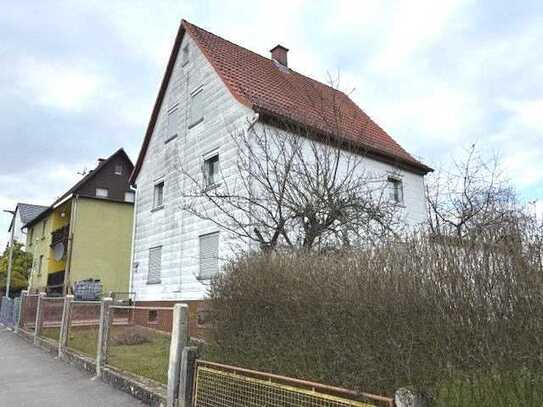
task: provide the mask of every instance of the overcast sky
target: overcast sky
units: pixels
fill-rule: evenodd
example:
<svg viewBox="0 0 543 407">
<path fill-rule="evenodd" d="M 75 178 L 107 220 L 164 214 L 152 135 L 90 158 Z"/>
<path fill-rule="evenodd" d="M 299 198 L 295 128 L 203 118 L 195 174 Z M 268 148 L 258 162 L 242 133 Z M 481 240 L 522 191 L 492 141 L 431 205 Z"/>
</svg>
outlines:
<svg viewBox="0 0 543 407">
<path fill-rule="evenodd" d="M 181 17 L 264 56 L 277 42 L 289 47 L 289 67 L 325 82 L 328 74 L 340 72 L 342 90 L 354 90 L 351 97 L 407 150 L 433 168 L 446 164 L 451 155 L 474 142 L 502 156 L 509 176 L 524 200 L 543 199 L 543 1 L 514 2 L 498 0 L 478 1 L 317 1 L 313 0 L 235 1 L 165 1 L 26 0 L 3 2 L 0 17 L 0 209 L 13 209 L 17 201 L 47 205 L 79 179 L 77 172 L 94 167 L 97 158 L 107 156 L 122 146 L 135 161 Z M 0 215 L 0 247 L 4 247 L 10 216 Z"/>
</svg>

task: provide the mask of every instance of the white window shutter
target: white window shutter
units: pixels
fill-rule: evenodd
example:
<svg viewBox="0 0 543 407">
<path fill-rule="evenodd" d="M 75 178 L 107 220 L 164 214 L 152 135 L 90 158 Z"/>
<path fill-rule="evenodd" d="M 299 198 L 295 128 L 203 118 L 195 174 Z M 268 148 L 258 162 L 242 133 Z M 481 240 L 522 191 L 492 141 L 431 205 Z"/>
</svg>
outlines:
<svg viewBox="0 0 543 407">
<path fill-rule="evenodd" d="M 219 271 L 218 253 L 219 247 L 219 232 L 200 236 L 200 240 L 199 244 L 200 248 L 200 264 L 199 279 L 205 280 L 213 278 Z"/>
<path fill-rule="evenodd" d="M 161 283 L 161 255 L 162 247 L 160 246 L 149 249 L 149 263 L 147 283 L 152 284 Z"/>
</svg>

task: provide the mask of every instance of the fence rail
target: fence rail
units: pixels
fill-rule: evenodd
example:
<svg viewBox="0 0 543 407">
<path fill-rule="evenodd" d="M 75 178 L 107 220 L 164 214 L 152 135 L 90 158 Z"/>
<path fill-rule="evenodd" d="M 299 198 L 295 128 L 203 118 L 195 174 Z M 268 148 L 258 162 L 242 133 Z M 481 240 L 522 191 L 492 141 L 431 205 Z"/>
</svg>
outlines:
<svg viewBox="0 0 543 407">
<path fill-rule="evenodd" d="M 108 367 L 152 379 L 166 385 L 167 407 L 296 407 L 300 406 L 323 407 L 374 407 L 379 406 L 394 407 L 394 400 L 389 398 L 308 381 L 221 364 L 197 359 L 198 355 L 197 348 L 188 346 L 188 305 L 179 303 L 172 307 L 163 307 L 124 305 L 116 305 L 109 296 L 101 301 L 74 301 L 74 295 L 50 298 L 43 293 L 36 295 L 23 294 L 19 302 L 3 298 L 0 318 L 15 321 L 15 325 L 27 331 L 32 328 L 35 344 L 44 336 L 57 341 L 59 359 L 69 349 L 96 359 L 96 373 L 99 378 Z M 161 330 L 160 323 L 165 320 L 169 320 L 170 330 Z M 20 309 L 20 317 L 13 317 L 14 309 Z"/>
<path fill-rule="evenodd" d="M 395 404 L 393 399 L 381 396 L 303 380 L 211 362 L 201 360 L 197 360 L 194 393 L 194 407 L 255 407 L 259 406 L 276 407 L 293 407 L 303 405 L 318 407 L 370 407 L 376 404 L 391 407 Z"/>
</svg>

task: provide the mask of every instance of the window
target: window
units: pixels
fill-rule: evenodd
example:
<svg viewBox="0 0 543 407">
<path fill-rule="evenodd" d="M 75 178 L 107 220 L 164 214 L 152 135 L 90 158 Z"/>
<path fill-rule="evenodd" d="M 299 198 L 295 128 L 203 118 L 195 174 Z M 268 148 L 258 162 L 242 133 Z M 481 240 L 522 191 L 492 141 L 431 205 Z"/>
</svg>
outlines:
<svg viewBox="0 0 543 407">
<path fill-rule="evenodd" d="M 161 282 L 161 253 L 163 247 L 160 246 L 149 249 L 149 264 L 147 282 L 149 284 L 157 284 Z"/>
<path fill-rule="evenodd" d="M 204 111 L 204 102 L 203 97 L 204 95 L 203 88 L 201 88 L 192 93 L 191 98 L 190 114 L 189 127 L 190 128 L 195 126 L 204 120 L 203 109 Z"/>
<path fill-rule="evenodd" d="M 148 315 L 148 322 L 151 323 L 158 323 L 158 310 L 149 310 Z"/>
<path fill-rule="evenodd" d="M 182 49 L 181 62 L 183 67 L 184 66 L 189 62 L 189 47 L 187 43 Z"/>
<path fill-rule="evenodd" d="M 117 165 L 115 166 L 115 170 L 114 174 L 117 175 L 122 175 L 123 173 L 123 169 L 122 165 Z"/>
<path fill-rule="evenodd" d="M 391 177 L 388 178 L 389 196 L 390 200 L 395 203 L 403 203 L 403 188 L 402 181 L 399 179 Z"/>
<path fill-rule="evenodd" d="M 43 261 L 44 256 L 42 255 L 40 255 L 38 265 L 38 269 L 37 271 L 38 275 L 41 274 L 42 271 Z"/>
<path fill-rule="evenodd" d="M 204 160 L 204 182 L 206 187 L 212 186 L 218 183 L 219 173 L 219 156 L 220 155 L 216 154 Z"/>
<path fill-rule="evenodd" d="M 199 279 L 206 280 L 213 278 L 219 271 L 218 255 L 219 243 L 219 232 L 203 235 L 199 237 L 199 248 L 200 262 Z"/>
<path fill-rule="evenodd" d="M 42 228 L 41 237 L 44 238 L 45 238 L 45 233 L 47 224 L 47 220 L 44 220 L 42 224 Z"/>
<path fill-rule="evenodd" d="M 160 182 L 160 183 L 154 185 L 153 209 L 158 208 L 159 208 L 163 206 L 164 182 Z"/>
<path fill-rule="evenodd" d="M 124 197 L 124 201 L 127 202 L 134 202 L 135 200 L 135 193 L 132 191 L 127 191 L 129 192 L 125 192 Z"/>
<path fill-rule="evenodd" d="M 96 188 L 96 196 L 99 197 L 103 198 L 107 198 L 109 194 L 109 192 L 107 188 Z"/>
</svg>

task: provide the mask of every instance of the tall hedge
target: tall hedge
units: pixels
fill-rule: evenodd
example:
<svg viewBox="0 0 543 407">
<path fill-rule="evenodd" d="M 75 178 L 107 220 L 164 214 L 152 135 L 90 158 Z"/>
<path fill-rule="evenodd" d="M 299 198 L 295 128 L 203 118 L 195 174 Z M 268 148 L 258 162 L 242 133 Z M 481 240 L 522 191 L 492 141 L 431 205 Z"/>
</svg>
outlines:
<svg viewBox="0 0 543 407">
<path fill-rule="evenodd" d="M 510 374 L 516 378 L 528 375 L 520 386 L 530 385 L 530 397 L 539 391 L 535 383 L 540 380 L 543 364 L 543 241 L 541 229 L 520 230 L 516 235 L 498 238 L 474 237 L 462 241 L 416 237 L 388 243 L 379 248 L 343 252 L 315 253 L 300 252 L 241 257 L 229 264 L 226 271 L 210 286 L 211 312 L 210 357 L 223 362 L 368 391 L 390 394 L 398 387 L 412 385 L 434 392 L 445 391 L 475 377 L 487 382 L 490 378 Z"/>
</svg>

